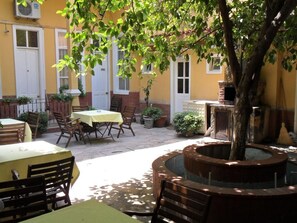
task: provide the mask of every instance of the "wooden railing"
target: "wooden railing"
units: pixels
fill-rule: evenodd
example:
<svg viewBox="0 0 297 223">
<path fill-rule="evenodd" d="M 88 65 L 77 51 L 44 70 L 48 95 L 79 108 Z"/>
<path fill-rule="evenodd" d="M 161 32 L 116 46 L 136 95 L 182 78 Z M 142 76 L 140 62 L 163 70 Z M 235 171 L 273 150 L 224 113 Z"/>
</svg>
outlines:
<svg viewBox="0 0 297 223">
<path fill-rule="evenodd" d="M 69 115 L 71 110 L 71 102 L 65 102 L 53 100 L 48 101 L 44 99 L 35 99 L 30 102 L 30 103 L 26 104 L 22 104 L 12 103 L 9 104 L 5 103 L 0 103 L 0 118 L 16 118 L 21 115 L 21 114 L 29 111 L 38 112 L 47 112 L 49 116 L 49 121 L 55 120 L 52 114 L 52 112 L 56 111 L 61 112 L 65 115 Z"/>
</svg>

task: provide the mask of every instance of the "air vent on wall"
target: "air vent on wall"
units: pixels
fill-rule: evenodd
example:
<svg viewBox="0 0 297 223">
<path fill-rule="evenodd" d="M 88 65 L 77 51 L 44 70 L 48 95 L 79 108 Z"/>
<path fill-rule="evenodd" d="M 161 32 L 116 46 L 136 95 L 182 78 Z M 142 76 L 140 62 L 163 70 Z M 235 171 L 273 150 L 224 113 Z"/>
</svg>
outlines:
<svg viewBox="0 0 297 223">
<path fill-rule="evenodd" d="M 40 5 L 39 3 L 35 1 L 31 2 L 32 1 L 27 1 L 27 6 L 25 6 L 21 4 L 17 4 L 17 0 L 15 0 L 15 16 L 20 18 L 24 18 L 39 19 L 41 15 L 40 9 Z"/>
</svg>

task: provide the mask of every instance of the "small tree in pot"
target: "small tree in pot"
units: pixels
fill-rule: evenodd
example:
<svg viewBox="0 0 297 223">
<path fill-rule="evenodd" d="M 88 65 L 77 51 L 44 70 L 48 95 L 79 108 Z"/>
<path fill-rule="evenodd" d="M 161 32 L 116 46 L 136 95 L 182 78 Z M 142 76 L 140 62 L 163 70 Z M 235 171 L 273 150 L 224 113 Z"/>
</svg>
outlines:
<svg viewBox="0 0 297 223">
<path fill-rule="evenodd" d="M 148 107 L 144 109 L 142 113 L 144 120 L 145 123 L 144 124 L 146 128 L 152 128 L 153 126 L 154 121 L 160 118 L 163 113 L 161 109 L 156 107 Z"/>
</svg>

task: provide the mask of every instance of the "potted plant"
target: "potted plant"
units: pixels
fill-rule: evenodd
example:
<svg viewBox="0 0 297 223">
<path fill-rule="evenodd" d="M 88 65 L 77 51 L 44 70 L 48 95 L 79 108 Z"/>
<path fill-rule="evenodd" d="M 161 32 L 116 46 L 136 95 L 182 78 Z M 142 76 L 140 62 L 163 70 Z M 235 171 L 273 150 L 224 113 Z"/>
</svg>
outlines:
<svg viewBox="0 0 297 223">
<path fill-rule="evenodd" d="M 159 119 L 161 117 L 163 112 L 162 111 L 160 108 L 151 106 L 144 109 L 142 113 L 144 121 L 144 127 L 148 128 L 152 128 L 155 120 Z"/>
<path fill-rule="evenodd" d="M 0 101 L 2 101 L 2 104 L 6 105 L 10 105 L 9 104 L 16 101 L 16 99 L 14 98 L 4 98 Z"/>
<path fill-rule="evenodd" d="M 20 106 L 21 105 L 27 104 L 31 102 L 32 102 L 32 98 L 25 96 L 21 96 L 16 99 L 16 100 Z"/>
<path fill-rule="evenodd" d="M 161 117 L 155 120 L 154 121 L 154 127 L 164 127 L 166 124 L 167 119 L 167 115 L 161 115 Z"/>
<path fill-rule="evenodd" d="M 45 132 L 47 131 L 48 125 L 48 114 L 45 112 L 40 112 L 40 115 L 38 129 L 38 135 L 40 135 Z M 16 119 L 23 121 L 25 121 L 26 122 L 28 118 L 28 113 L 26 112 L 24 113 L 23 113 Z"/>
<path fill-rule="evenodd" d="M 136 123 L 143 124 L 143 122 L 142 118 L 143 120 L 142 113 L 135 113 L 134 117 L 135 115 L 135 119 Z"/>
<path fill-rule="evenodd" d="M 199 129 L 200 129 L 203 123 L 203 119 L 202 118 L 198 113 L 192 112 L 179 112 L 181 113 L 176 113 L 173 119 L 173 125 L 176 132 L 186 137 L 190 137 L 199 133 Z"/>
</svg>

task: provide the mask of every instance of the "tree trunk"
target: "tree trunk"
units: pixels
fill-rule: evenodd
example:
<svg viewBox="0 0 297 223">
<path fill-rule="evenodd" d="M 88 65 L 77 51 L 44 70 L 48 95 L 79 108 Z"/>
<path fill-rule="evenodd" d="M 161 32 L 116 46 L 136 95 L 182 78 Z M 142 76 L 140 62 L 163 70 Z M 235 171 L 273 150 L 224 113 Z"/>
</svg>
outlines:
<svg viewBox="0 0 297 223">
<path fill-rule="evenodd" d="M 244 160 L 245 156 L 245 148 L 247 136 L 249 120 L 250 120 L 250 115 L 252 112 L 252 107 L 250 99 L 250 95 L 253 90 L 253 85 L 257 86 L 258 78 L 257 78 L 252 81 L 250 77 L 251 75 L 247 72 L 250 70 L 248 65 L 245 70 L 240 82 L 236 90 L 236 99 L 234 108 L 233 119 L 233 132 L 232 137 L 231 150 L 229 160 Z"/>
</svg>

